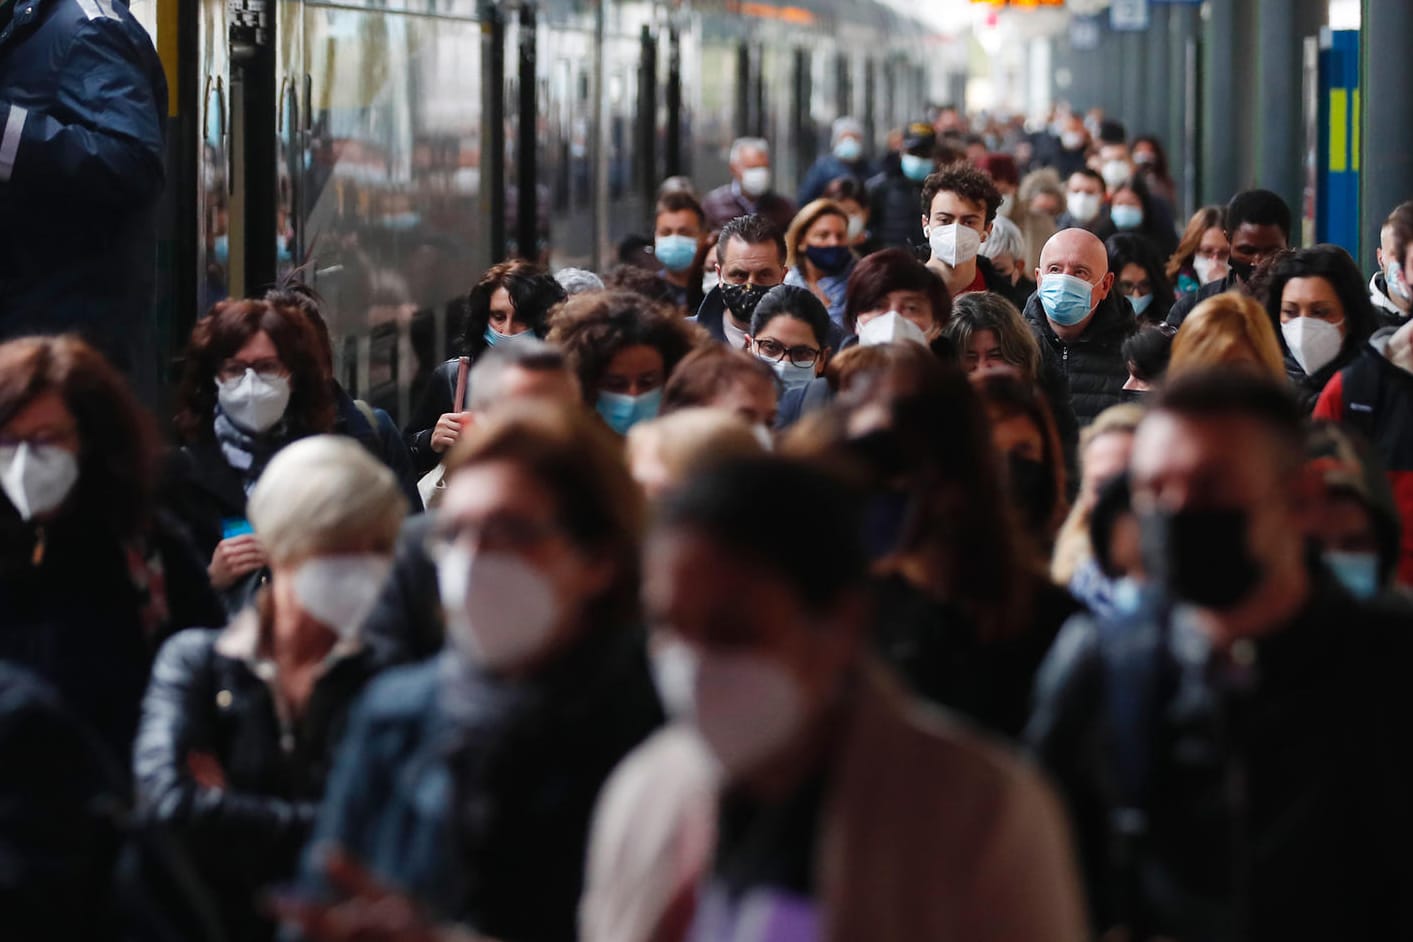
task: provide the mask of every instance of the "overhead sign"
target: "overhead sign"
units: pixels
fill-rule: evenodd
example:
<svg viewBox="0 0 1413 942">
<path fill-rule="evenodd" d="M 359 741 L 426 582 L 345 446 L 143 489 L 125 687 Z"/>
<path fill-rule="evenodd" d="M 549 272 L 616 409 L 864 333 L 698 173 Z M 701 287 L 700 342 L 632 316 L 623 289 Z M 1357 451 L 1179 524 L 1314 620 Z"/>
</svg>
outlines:
<svg viewBox="0 0 1413 942">
<path fill-rule="evenodd" d="M 1149 5 L 1148 0 L 1113 0 L 1110 9 L 1110 28 L 1116 31 L 1139 31 L 1146 30 L 1149 25 Z"/>
</svg>

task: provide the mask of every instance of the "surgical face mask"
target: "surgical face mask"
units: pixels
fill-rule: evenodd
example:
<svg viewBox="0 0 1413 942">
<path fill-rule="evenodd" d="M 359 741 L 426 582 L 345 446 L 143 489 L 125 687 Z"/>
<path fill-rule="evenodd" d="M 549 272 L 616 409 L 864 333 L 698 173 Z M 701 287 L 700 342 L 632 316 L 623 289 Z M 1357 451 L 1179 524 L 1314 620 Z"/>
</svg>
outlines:
<svg viewBox="0 0 1413 942">
<path fill-rule="evenodd" d="M 848 265 L 852 257 L 851 250 L 847 246 L 840 245 L 836 246 L 805 246 L 805 255 L 823 274 L 833 275 L 843 271 Z"/>
<path fill-rule="evenodd" d="M 1131 169 L 1128 163 L 1122 160 L 1111 160 L 1104 163 L 1100 169 L 1100 173 L 1106 184 L 1112 190 L 1129 181 L 1131 174 Z"/>
<path fill-rule="evenodd" d="M 1405 277 L 1400 263 L 1396 261 L 1389 261 L 1385 268 L 1386 283 L 1392 295 L 1406 302 L 1413 301 L 1413 291 Z"/>
<path fill-rule="evenodd" d="M 1379 561 L 1377 554 L 1373 553 L 1349 552 L 1330 550 L 1322 554 L 1323 562 L 1343 587 L 1357 599 L 1370 599 L 1378 595 L 1380 590 Z"/>
<path fill-rule="evenodd" d="M 1227 265 L 1210 257 L 1201 255 L 1194 255 L 1192 262 L 1192 266 L 1200 284 L 1206 284 L 1220 280 L 1226 277 L 1228 270 Z"/>
<path fill-rule="evenodd" d="M 718 286 L 725 305 L 738 322 L 749 325 L 756 307 L 771 287 L 752 284 L 732 284 L 723 282 Z"/>
<path fill-rule="evenodd" d="M 674 273 L 679 273 L 689 269 L 696 257 L 699 243 L 695 239 L 682 235 L 657 236 L 654 243 L 654 254 L 667 270 Z"/>
<path fill-rule="evenodd" d="M 456 650 L 473 663 L 494 672 L 522 665 L 544 650 L 551 639 L 560 617 L 560 604 L 553 583 L 536 568 L 513 553 L 473 551 L 456 544 L 437 563 L 438 588 L 449 640 Z"/>
<path fill-rule="evenodd" d="M 1135 163 L 1141 166 L 1151 166 L 1156 164 L 1156 154 L 1149 151 L 1141 151 L 1133 154 L 1133 159 Z"/>
<path fill-rule="evenodd" d="M 1013 193 L 1007 193 L 1002 195 L 1001 201 L 998 208 L 998 215 L 1009 216 L 1014 206 L 1015 198 Z"/>
<path fill-rule="evenodd" d="M 1079 223 L 1089 223 L 1097 217 L 1102 206 L 1101 197 L 1097 194 L 1076 191 L 1068 193 L 1067 197 L 1066 206 L 1068 213 Z"/>
<path fill-rule="evenodd" d="M 861 214 L 851 214 L 848 216 L 847 229 L 847 237 L 850 242 L 856 242 L 864 235 L 866 226 L 866 218 Z"/>
<path fill-rule="evenodd" d="M 0 487 L 21 517 L 28 521 L 56 510 L 67 498 L 78 481 L 79 469 L 77 457 L 68 450 L 52 444 L 37 445 L 22 441 L 13 445 L 0 445 Z"/>
<path fill-rule="evenodd" d="M 224 267 L 229 264 L 229 237 L 226 233 L 215 237 L 213 241 L 213 253 L 215 260 L 220 266 Z"/>
<path fill-rule="evenodd" d="M 747 195 L 753 198 L 759 198 L 769 191 L 771 184 L 771 172 L 769 167 L 754 167 L 743 170 L 741 176 L 741 189 Z"/>
<path fill-rule="evenodd" d="M 859 160 L 862 156 L 863 150 L 862 142 L 857 138 L 850 136 L 844 136 L 833 146 L 833 153 L 839 160 L 849 163 Z"/>
<path fill-rule="evenodd" d="M 1131 230 L 1139 227 L 1143 221 L 1143 213 L 1141 208 L 1129 205 L 1120 204 L 1112 207 L 1110 216 L 1116 228 L 1120 230 Z"/>
<path fill-rule="evenodd" d="M 779 361 L 773 361 L 761 358 L 768 363 L 779 379 L 784 390 L 788 390 L 806 385 L 816 377 L 814 366 L 798 366 L 790 362 L 788 358 L 783 358 Z"/>
<path fill-rule="evenodd" d="M 1085 320 L 1093 309 L 1092 292 L 1094 286 L 1083 279 L 1069 275 L 1056 273 L 1043 275 L 1038 293 L 1045 313 L 1053 323 L 1063 326 L 1073 326 Z"/>
<path fill-rule="evenodd" d="M 655 637 L 650 649 L 650 667 L 654 684 L 665 713 L 669 719 L 690 721 L 695 713 L 695 692 L 698 669 L 698 656 L 693 648 L 677 638 L 669 636 Z"/>
<path fill-rule="evenodd" d="M 1083 133 L 1079 131 L 1072 130 L 1063 132 L 1060 136 L 1062 147 L 1066 150 L 1074 151 L 1082 148 L 1085 144 L 1085 137 Z"/>
<path fill-rule="evenodd" d="M 538 339 L 532 329 L 513 334 L 507 334 L 497 331 L 488 324 L 483 336 L 487 346 L 513 345 L 532 341 Z"/>
<path fill-rule="evenodd" d="M 928 348 L 929 344 L 926 335 L 921 328 L 896 311 L 889 311 L 872 319 L 859 330 L 858 334 L 860 346 L 869 346 L 889 343 L 912 342 Z"/>
<path fill-rule="evenodd" d="M 947 225 L 931 227 L 928 232 L 929 244 L 934 258 L 952 267 L 968 262 L 975 258 L 981 245 L 980 233 L 971 228 L 955 222 Z"/>
<path fill-rule="evenodd" d="M 384 554 L 352 554 L 315 557 L 301 564 L 294 574 L 292 587 L 296 600 L 304 611 L 345 639 L 357 636 L 373 608 L 392 569 L 392 559 Z"/>
<path fill-rule="evenodd" d="M 1337 358 L 1344 339 L 1336 324 L 1311 317 L 1302 317 L 1291 318 L 1280 326 L 1287 347 L 1307 376 L 1313 376 Z"/>
<path fill-rule="evenodd" d="M 915 182 L 923 182 L 932 173 L 934 165 L 931 158 L 905 153 L 900 156 L 901 170 L 905 177 Z"/>
<path fill-rule="evenodd" d="M 694 675 L 692 721 L 729 779 L 736 780 L 785 748 L 795 736 L 805 716 L 805 700 L 799 685 L 786 669 L 769 659 L 749 654 L 705 651 L 697 657 Z"/>
<path fill-rule="evenodd" d="M 292 394 L 290 378 L 276 375 L 262 375 L 249 368 L 239 377 L 227 381 L 217 380 L 218 402 L 223 412 L 238 426 L 253 433 L 265 433 L 283 418 Z"/>
<path fill-rule="evenodd" d="M 597 411 L 612 429 L 621 435 L 626 435 L 629 430 L 639 422 L 655 418 L 659 412 L 663 389 L 659 388 L 636 396 L 600 391 L 596 405 Z"/>
<path fill-rule="evenodd" d="M 1140 518 L 1140 539 L 1145 569 L 1177 599 L 1210 609 L 1223 610 L 1234 607 L 1250 595 L 1262 578 L 1261 565 L 1251 556 L 1247 546 L 1248 514 L 1239 508 L 1156 511 Z"/>
<path fill-rule="evenodd" d="M 1154 295 L 1150 294 L 1141 296 L 1128 296 L 1128 299 L 1134 311 L 1136 317 L 1140 317 L 1147 311 L 1153 301 Z"/>
</svg>

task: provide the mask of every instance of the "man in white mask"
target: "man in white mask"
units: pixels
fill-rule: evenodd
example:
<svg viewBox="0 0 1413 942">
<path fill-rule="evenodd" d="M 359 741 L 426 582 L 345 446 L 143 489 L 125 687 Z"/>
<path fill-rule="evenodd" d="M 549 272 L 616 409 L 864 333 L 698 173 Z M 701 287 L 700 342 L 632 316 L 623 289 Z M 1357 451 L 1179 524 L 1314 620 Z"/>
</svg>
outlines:
<svg viewBox="0 0 1413 942">
<path fill-rule="evenodd" d="M 1004 296 L 1019 308 L 1024 306 L 1026 298 L 1019 296 L 1010 280 L 999 275 L 989 260 L 978 253 L 988 238 L 1001 203 L 1001 192 L 986 174 L 970 164 L 957 163 L 929 176 L 922 190 L 922 226 L 932 254 L 927 267 L 942 278 L 952 299 L 971 292 L 993 291 Z"/>
<path fill-rule="evenodd" d="M 775 191 L 769 142 L 762 138 L 742 137 L 733 142 L 728 158 L 732 181 L 709 192 L 702 202 L 709 230 L 718 230 L 735 217 L 750 214 L 764 215 L 782 233 L 787 230 L 796 212 L 795 203 Z"/>
<path fill-rule="evenodd" d="M 581 915 L 582 938 L 593 941 L 653 939 L 669 925 L 696 938 L 744 938 L 744 925 L 770 925 L 766 938 L 841 938 L 892 942 L 925 938 L 1058 940 L 1084 938 L 1084 919 L 1063 822 L 1048 788 L 1028 768 L 913 703 L 885 669 L 868 661 L 870 629 L 859 509 L 840 482 L 800 460 L 761 457 L 722 464 L 700 475 L 664 502 L 645 554 L 644 602 L 649 622 L 660 627 L 652 652 L 662 701 L 678 723 L 641 746 L 619 769 L 600 798 Z M 663 797 L 635 815 L 613 814 L 624 792 Z M 743 513 L 741 507 L 810 507 L 785 528 L 770 514 Z M 631 912 L 637 925 L 630 931 L 620 919 Z M 697 838 L 716 831 L 714 846 Z"/>
<path fill-rule="evenodd" d="M 1105 181 L 1098 172 L 1086 166 L 1074 171 L 1066 181 L 1066 208 L 1057 221 L 1058 229 L 1083 228 L 1093 233 L 1102 241 L 1115 233 L 1115 228 L 1109 217 Z"/>
</svg>

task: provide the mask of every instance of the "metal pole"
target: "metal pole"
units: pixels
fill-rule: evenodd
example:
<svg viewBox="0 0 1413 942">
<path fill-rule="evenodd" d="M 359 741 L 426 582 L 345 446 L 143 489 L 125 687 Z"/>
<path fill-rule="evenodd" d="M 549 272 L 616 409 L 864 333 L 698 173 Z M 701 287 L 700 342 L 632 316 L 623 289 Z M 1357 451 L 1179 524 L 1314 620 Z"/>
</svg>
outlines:
<svg viewBox="0 0 1413 942">
<path fill-rule="evenodd" d="M 537 162 L 539 143 L 538 127 L 536 48 L 536 12 L 533 3 L 524 3 L 520 9 L 518 37 L 519 42 L 518 97 L 517 198 L 516 239 L 519 257 L 533 261 L 539 259 L 539 194 L 537 184 Z"/>
<path fill-rule="evenodd" d="M 1238 25 L 1237 0 L 1207 0 L 1208 15 L 1204 30 L 1202 63 L 1201 166 L 1202 200 L 1208 203 L 1225 203 L 1239 187 L 1238 150 L 1237 146 L 1240 88 L 1249 83 L 1244 81 L 1238 85 L 1234 61 L 1238 46 L 1236 32 Z"/>
<path fill-rule="evenodd" d="M 504 260 L 507 253 L 505 173 L 505 135 L 504 20 L 502 12 L 494 2 L 488 0 L 482 6 L 482 54 L 486 75 L 483 92 L 486 135 L 481 157 L 480 202 L 484 210 L 489 238 L 489 257 L 492 264 Z"/>
<path fill-rule="evenodd" d="M 1131 135 L 1151 134 L 1161 137 L 1171 156 L 1173 140 L 1167 137 L 1169 124 L 1169 87 L 1174 78 L 1170 64 L 1169 47 L 1169 22 L 1160 6 L 1150 6 L 1150 24 L 1144 35 L 1144 47 L 1145 81 L 1142 112 L 1138 116 L 1135 127 L 1130 128 Z"/>
<path fill-rule="evenodd" d="M 593 72 L 593 120 L 594 136 L 592 149 L 593 209 L 592 214 L 594 237 L 591 254 L 591 270 L 600 271 L 604 270 L 605 251 L 608 245 L 608 214 L 609 192 L 607 167 L 608 149 L 608 131 L 606 109 L 605 57 L 607 8 L 609 0 L 599 0 L 595 6 Z"/>
<path fill-rule="evenodd" d="M 1380 224 L 1397 205 L 1413 197 L 1413 122 L 1408 121 L 1408 103 L 1413 100 L 1413 71 L 1408 68 L 1408 38 L 1413 35 L 1413 6 L 1405 0 L 1365 0 L 1362 10 L 1360 94 L 1354 100 L 1361 101 L 1360 140 L 1353 145 L 1352 166 L 1360 175 L 1360 245 L 1356 258 L 1365 261 L 1373 255 L 1369 247 L 1377 243 Z"/>
<path fill-rule="evenodd" d="M 231 219 L 239 238 L 233 241 L 230 290 L 233 297 L 247 296 L 274 282 L 276 275 L 276 165 L 277 157 L 276 134 L 277 95 L 275 46 L 277 17 L 273 2 L 268 5 L 260 0 L 229 0 L 229 36 L 233 123 L 231 144 L 235 159 L 235 175 Z"/>
<path fill-rule="evenodd" d="M 1296 91 L 1303 88 L 1303 38 L 1317 32 L 1325 17 L 1327 6 L 1322 0 L 1258 0 L 1257 11 L 1258 26 L 1257 61 L 1255 88 L 1257 103 L 1256 178 L 1259 185 L 1280 195 L 1297 215 L 1302 204 L 1304 186 L 1302 110 L 1303 96 Z"/>
</svg>

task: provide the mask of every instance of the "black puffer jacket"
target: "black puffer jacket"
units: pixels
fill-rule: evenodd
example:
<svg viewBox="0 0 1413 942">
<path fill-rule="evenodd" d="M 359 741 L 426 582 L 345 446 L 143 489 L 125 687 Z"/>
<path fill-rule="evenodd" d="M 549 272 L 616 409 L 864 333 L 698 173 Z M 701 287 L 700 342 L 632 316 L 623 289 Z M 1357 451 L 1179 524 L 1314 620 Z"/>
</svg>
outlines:
<svg viewBox="0 0 1413 942">
<path fill-rule="evenodd" d="M 257 896 L 263 889 L 291 878 L 324 792 L 325 782 L 352 703 L 380 665 L 371 648 L 337 645 L 317 680 L 301 717 L 289 718 L 266 679 L 274 665 L 259 654 L 260 618 L 249 608 L 224 631 L 193 629 L 174 636 L 160 651 L 142 707 L 142 719 L 134 754 L 134 773 L 143 815 L 168 829 L 183 845 L 216 900 L 231 939 L 269 939 L 274 927 L 261 919 Z M 188 761 L 193 754 L 207 754 L 219 764 L 227 783 L 224 789 L 205 788 L 194 778 Z"/>
<path fill-rule="evenodd" d="M 1136 329 L 1136 319 L 1127 300 L 1112 290 L 1097 307 L 1093 317 L 1079 338 L 1068 343 L 1057 336 L 1044 312 L 1038 293 L 1030 298 L 1023 313 L 1040 342 L 1050 347 L 1058 354 L 1070 388 L 1074 413 L 1081 426 L 1088 425 L 1099 413 L 1121 401 L 1122 388 L 1129 378 L 1128 369 L 1121 352 L 1122 344 Z"/>
<path fill-rule="evenodd" d="M 868 181 L 870 208 L 870 235 L 879 248 L 902 248 L 912 251 L 925 243 L 921 222 L 923 214 L 921 206 L 922 184 L 914 181 L 902 174 L 897 156 L 884 161 L 885 170 Z"/>
</svg>

